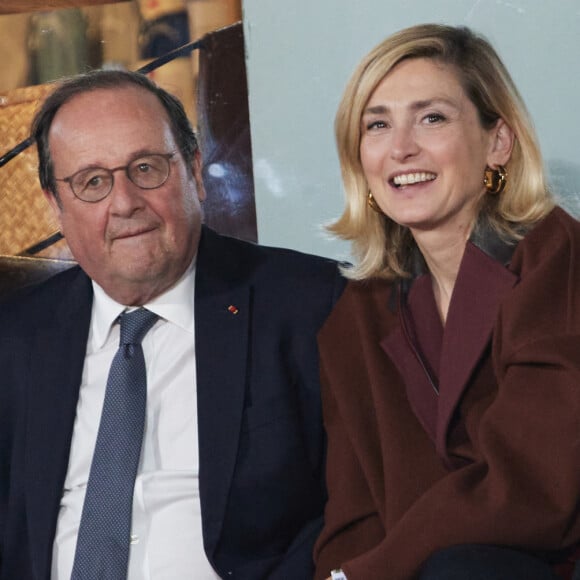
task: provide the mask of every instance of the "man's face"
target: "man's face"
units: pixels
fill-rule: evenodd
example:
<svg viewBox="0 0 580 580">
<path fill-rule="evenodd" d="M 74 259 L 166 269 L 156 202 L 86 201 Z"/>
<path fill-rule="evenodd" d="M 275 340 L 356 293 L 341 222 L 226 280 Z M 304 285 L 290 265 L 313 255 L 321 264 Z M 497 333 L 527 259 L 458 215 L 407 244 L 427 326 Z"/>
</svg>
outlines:
<svg viewBox="0 0 580 580">
<path fill-rule="evenodd" d="M 198 158 L 191 169 L 186 166 L 173 136 L 166 112 L 155 96 L 143 89 L 131 86 L 114 89 L 100 89 L 76 96 L 60 108 L 55 117 L 49 133 L 49 146 L 56 179 L 62 179 L 90 167 L 115 168 L 126 165 L 145 154 L 158 153 L 176 153 L 170 160 L 170 174 L 165 183 L 157 189 L 141 189 L 130 181 L 124 171 L 115 171 L 112 191 L 104 200 L 90 204 L 75 197 L 67 182 L 57 181 L 59 204 L 48 191 L 47 196 L 74 257 L 89 276 L 117 301 L 124 304 L 142 304 L 173 286 L 187 269 L 196 252 L 200 234 L 201 214 L 200 202 L 204 196 Z"/>
</svg>

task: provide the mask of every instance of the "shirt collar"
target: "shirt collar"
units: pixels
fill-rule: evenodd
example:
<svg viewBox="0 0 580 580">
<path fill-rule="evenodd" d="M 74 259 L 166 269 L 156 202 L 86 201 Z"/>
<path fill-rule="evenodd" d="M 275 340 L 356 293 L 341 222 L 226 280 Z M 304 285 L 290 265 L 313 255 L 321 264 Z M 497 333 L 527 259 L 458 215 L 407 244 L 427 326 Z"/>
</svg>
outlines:
<svg viewBox="0 0 580 580">
<path fill-rule="evenodd" d="M 194 331 L 194 301 L 195 279 L 195 259 L 178 282 L 171 288 L 164 293 L 142 306 L 156 314 L 161 318 L 172 323 L 193 335 Z M 104 345 L 108 337 L 112 326 L 120 315 L 128 307 L 113 300 L 96 282 L 92 281 L 94 296 L 91 319 L 93 347 L 97 349 Z"/>
</svg>

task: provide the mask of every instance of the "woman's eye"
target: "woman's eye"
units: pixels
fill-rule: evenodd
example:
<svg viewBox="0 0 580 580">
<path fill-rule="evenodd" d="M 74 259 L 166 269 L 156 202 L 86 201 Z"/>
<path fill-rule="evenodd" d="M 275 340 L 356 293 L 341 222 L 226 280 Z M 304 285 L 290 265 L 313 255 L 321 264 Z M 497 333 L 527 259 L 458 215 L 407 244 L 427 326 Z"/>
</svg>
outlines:
<svg viewBox="0 0 580 580">
<path fill-rule="evenodd" d="M 376 121 L 371 121 L 366 123 L 366 130 L 369 131 L 386 128 L 388 124 L 384 121 L 380 120 L 374 120 Z"/>
<path fill-rule="evenodd" d="M 438 113 L 430 113 L 424 117 L 424 120 L 429 124 L 434 124 L 439 122 L 445 120 L 444 116 Z"/>
</svg>

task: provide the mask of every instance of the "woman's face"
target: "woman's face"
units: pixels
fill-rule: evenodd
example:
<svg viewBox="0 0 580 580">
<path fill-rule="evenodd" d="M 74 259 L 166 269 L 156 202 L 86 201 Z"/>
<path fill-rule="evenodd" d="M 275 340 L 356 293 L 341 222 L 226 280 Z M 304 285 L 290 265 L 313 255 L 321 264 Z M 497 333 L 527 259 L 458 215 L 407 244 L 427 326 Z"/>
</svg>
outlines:
<svg viewBox="0 0 580 580">
<path fill-rule="evenodd" d="M 476 108 L 466 95 L 453 68 L 432 59 L 416 58 L 401 62 L 383 79 L 370 97 L 362 116 L 360 153 L 363 170 L 370 190 L 384 213 L 398 224 L 409 227 L 415 236 L 421 231 L 438 229 L 468 237 L 479 200 L 484 194 L 483 177 L 486 164 L 494 167 L 508 160 L 498 154 L 498 131 L 501 126 L 508 129 L 501 119 L 492 130 L 483 129 Z"/>
</svg>

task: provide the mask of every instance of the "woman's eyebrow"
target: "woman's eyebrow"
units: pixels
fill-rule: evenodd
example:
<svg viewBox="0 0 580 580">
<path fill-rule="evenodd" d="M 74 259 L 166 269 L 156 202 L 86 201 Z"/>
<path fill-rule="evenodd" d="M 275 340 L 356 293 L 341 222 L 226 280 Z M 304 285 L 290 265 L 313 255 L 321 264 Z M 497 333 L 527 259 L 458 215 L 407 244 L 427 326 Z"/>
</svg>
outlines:
<svg viewBox="0 0 580 580">
<path fill-rule="evenodd" d="M 457 103 L 453 100 L 446 97 L 433 97 L 435 98 L 424 99 L 412 102 L 408 106 L 411 110 L 416 111 L 424 109 L 437 104 L 441 104 L 453 107 L 458 109 Z M 381 105 L 375 105 L 364 108 L 363 115 L 370 115 L 385 114 L 390 112 L 390 108 L 385 105 L 379 104 Z"/>
</svg>

